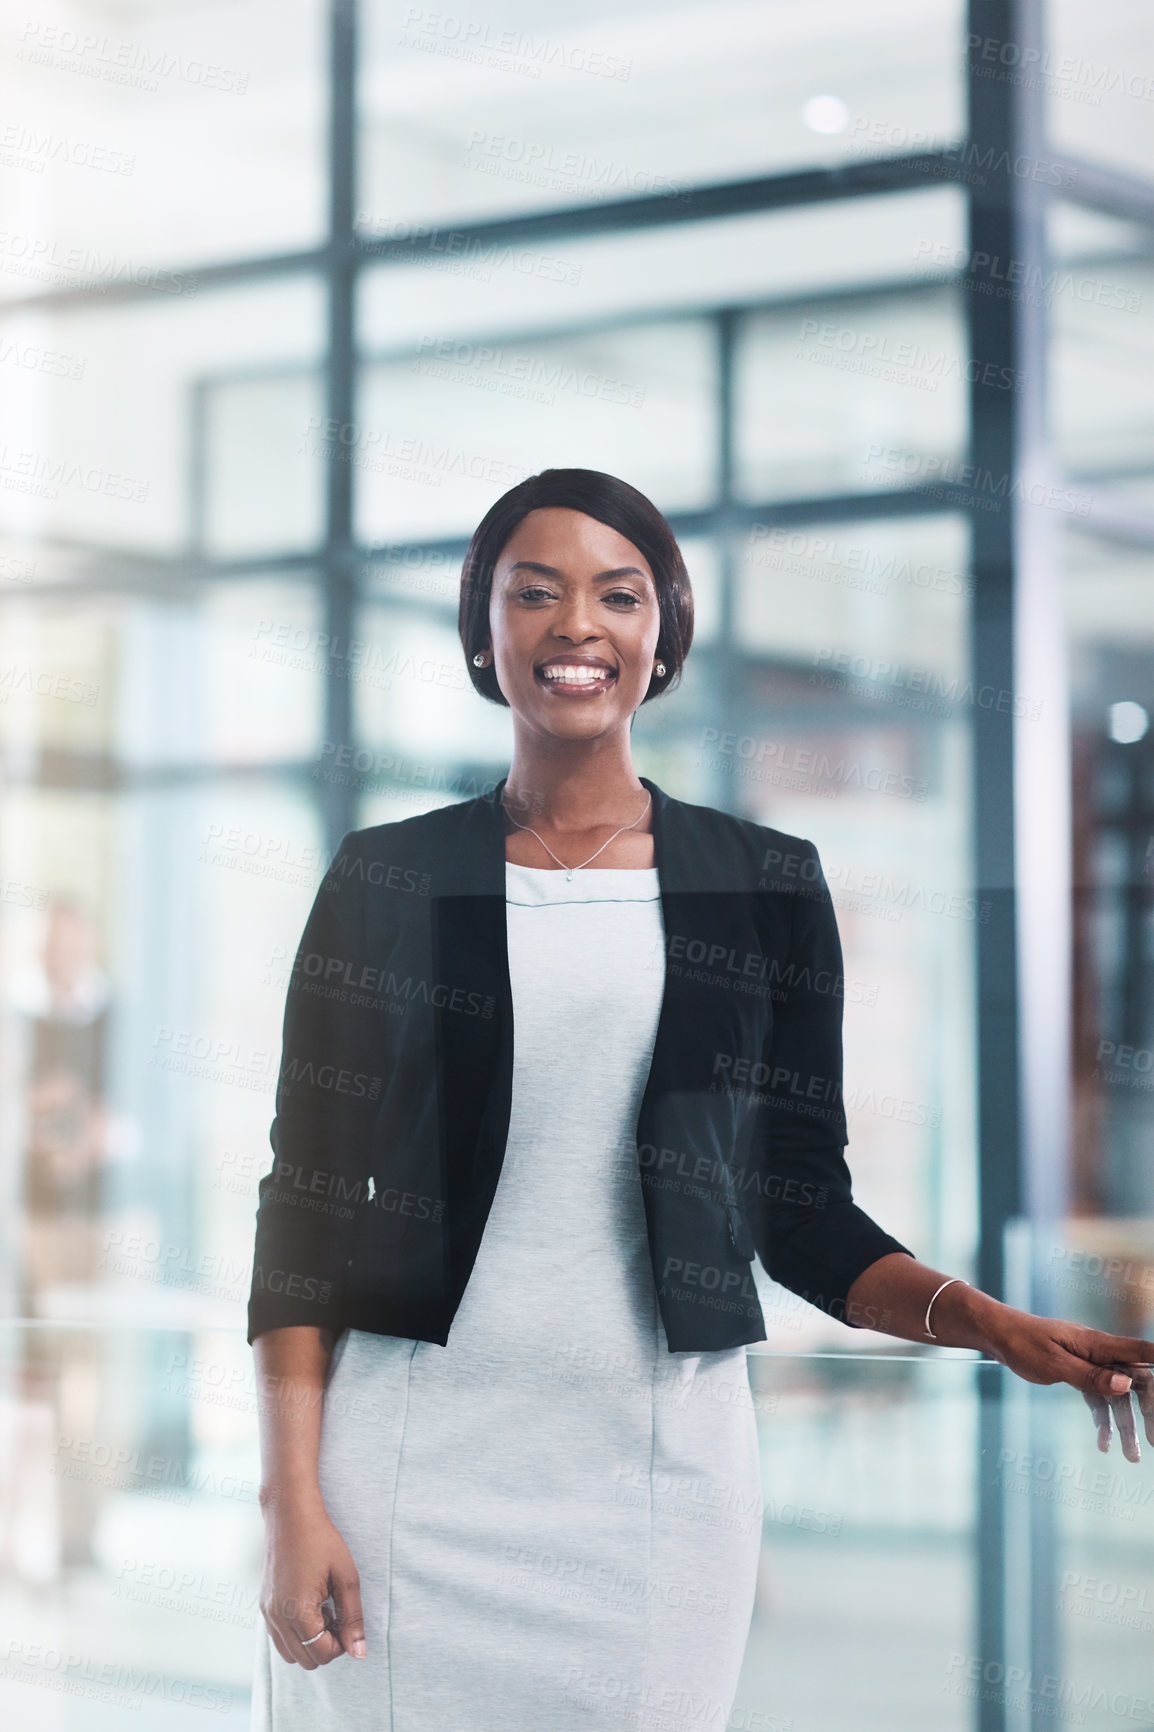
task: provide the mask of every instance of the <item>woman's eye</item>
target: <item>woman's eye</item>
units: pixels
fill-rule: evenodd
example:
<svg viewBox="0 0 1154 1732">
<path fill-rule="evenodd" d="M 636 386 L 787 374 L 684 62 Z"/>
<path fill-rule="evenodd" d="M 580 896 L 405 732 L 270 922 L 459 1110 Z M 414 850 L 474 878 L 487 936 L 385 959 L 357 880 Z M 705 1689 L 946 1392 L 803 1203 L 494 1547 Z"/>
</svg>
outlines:
<svg viewBox="0 0 1154 1732">
<path fill-rule="evenodd" d="M 540 586 L 532 586 L 518 592 L 520 600 L 537 601 L 551 599 L 551 593 Z"/>
<path fill-rule="evenodd" d="M 625 591 L 612 592 L 605 597 L 606 600 L 632 607 L 640 606 L 642 598 L 634 593 Z"/>
</svg>

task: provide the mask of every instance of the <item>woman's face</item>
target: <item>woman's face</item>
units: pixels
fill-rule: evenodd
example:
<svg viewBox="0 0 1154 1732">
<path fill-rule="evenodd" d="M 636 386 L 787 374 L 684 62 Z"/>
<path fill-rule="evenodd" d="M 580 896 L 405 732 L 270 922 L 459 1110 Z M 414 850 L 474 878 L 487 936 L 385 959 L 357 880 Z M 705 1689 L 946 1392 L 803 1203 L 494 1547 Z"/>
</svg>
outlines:
<svg viewBox="0 0 1154 1732">
<path fill-rule="evenodd" d="M 534 510 L 523 519 L 504 548 L 494 569 L 489 618 L 494 667 L 501 690 L 518 720 L 536 730 L 559 738 L 594 739 L 625 727 L 644 698 L 652 677 L 660 625 L 656 585 L 647 561 L 630 541 L 598 520 L 572 509 L 553 507 Z"/>
</svg>

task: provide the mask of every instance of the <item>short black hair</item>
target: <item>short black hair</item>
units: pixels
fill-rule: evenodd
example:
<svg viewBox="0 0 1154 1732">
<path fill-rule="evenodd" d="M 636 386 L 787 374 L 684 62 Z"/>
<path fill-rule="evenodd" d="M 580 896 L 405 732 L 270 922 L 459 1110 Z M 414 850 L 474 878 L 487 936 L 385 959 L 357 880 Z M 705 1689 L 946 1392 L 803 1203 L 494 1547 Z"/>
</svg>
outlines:
<svg viewBox="0 0 1154 1732">
<path fill-rule="evenodd" d="M 637 547 L 651 568 L 656 586 L 660 621 L 657 655 L 669 671 L 663 679 L 652 678 L 643 702 L 660 695 L 676 683 L 692 642 L 694 619 L 692 588 L 681 551 L 666 519 L 645 495 L 622 480 L 603 472 L 580 468 L 548 469 L 522 480 L 494 503 L 472 535 L 462 569 L 458 625 L 469 675 L 476 690 L 492 701 L 507 705 L 492 665 L 476 668 L 472 656 L 490 645 L 489 612 L 492 581 L 497 560 L 521 521 L 534 510 L 560 507 L 581 512 L 611 527 Z"/>
</svg>

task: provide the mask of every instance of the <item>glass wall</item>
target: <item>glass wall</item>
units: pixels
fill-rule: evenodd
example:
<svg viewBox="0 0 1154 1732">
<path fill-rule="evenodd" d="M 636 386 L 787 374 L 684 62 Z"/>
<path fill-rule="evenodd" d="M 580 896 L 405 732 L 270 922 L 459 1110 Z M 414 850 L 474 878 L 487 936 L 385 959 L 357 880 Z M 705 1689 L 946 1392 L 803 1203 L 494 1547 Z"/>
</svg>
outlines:
<svg viewBox="0 0 1154 1732">
<path fill-rule="evenodd" d="M 320 0 L 143 7 L 80 0 L 30 8 L 8 31 L 0 192 L 0 1165 L 4 1356 L 0 1370 L 0 1593 L 13 1643 L 0 1667 L 0 1705 L 11 1727 L 188 1724 L 188 1707 L 246 1717 L 259 1563 L 254 1387 L 243 1318 L 289 963 L 337 827 L 389 821 L 472 795 L 506 771 L 510 720 L 468 685 L 455 627 L 459 561 L 476 520 L 514 480 L 574 463 L 619 473 L 653 496 L 680 534 L 698 598 L 698 640 L 680 689 L 637 717 L 637 767 L 669 791 L 814 840 L 830 880 L 846 955 L 846 1100 L 858 1200 L 929 1263 L 974 1277 L 979 1227 L 978 946 L 992 906 L 975 853 L 974 523 L 987 504 L 971 485 L 966 51 L 975 49 L 961 0 L 467 9 L 361 4 L 354 115 L 329 76 L 329 7 Z M 1046 1604 L 1081 1725 L 1115 1724 L 1089 1705 L 1100 1681 L 1139 1697 L 1149 1628 L 1149 1472 L 1101 1462 L 1073 1393 L 1008 1394 L 1001 1369 L 847 1330 L 759 1275 L 769 1339 L 751 1358 L 767 1495 L 764 1568 L 734 1727 L 981 1726 L 994 1732 L 975 1632 L 985 1530 L 977 1492 L 982 1404 L 1006 1404 L 998 1493 L 1013 1605 Z M 1154 1200 L 1148 1164 L 1154 1037 L 1154 608 L 1151 604 L 1150 255 L 1154 47 L 1142 8 L 1111 0 L 1090 38 L 1077 6 L 1048 0 L 1047 98 L 1053 147 L 1129 174 L 1127 197 L 1080 170 L 1048 212 L 1049 408 L 1068 658 L 1074 823 L 1072 1217 L 1017 1243 L 1047 1275 L 1053 1310 L 1108 1328 L 1153 1329 Z M 1055 1474 L 1074 1483 L 1039 1574 L 1029 1512 Z M 328 224 L 344 198 L 358 235 L 350 320 Z M 335 520 L 329 482 L 338 465 L 352 480 L 351 528 Z M 333 357 L 352 326 L 352 392 L 342 402 Z M 355 140 L 351 174 L 329 155 L 330 121 Z M 1011 1617 L 1008 1652 L 1029 1671 L 1035 1649 Z M 356 570 L 350 614 L 335 604 L 343 558 Z M 70 1678 L 47 1653 L 81 1654 Z"/>
</svg>

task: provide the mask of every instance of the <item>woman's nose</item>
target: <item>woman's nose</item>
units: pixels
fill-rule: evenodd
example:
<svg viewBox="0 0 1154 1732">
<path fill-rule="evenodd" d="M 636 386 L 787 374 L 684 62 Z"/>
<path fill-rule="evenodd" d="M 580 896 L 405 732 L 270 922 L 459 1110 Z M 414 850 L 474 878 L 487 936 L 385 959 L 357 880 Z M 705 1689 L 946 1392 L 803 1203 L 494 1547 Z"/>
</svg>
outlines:
<svg viewBox="0 0 1154 1732">
<path fill-rule="evenodd" d="M 572 601 L 564 607 L 556 624 L 557 633 L 573 642 L 581 642 L 598 635 L 595 620 L 589 604 L 583 601 Z"/>
</svg>

